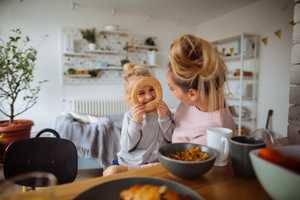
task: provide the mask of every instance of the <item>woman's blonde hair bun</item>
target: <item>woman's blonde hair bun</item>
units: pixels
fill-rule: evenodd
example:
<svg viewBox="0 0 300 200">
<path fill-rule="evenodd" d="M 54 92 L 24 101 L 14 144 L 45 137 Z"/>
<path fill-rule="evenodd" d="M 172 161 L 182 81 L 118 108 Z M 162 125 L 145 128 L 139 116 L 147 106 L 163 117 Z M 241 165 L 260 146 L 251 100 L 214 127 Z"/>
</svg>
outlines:
<svg viewBox="0 0 300 200">
<path fill-rule="evenodd" d="M 170 64 L 170 69 L 173 75 L 175 81 L 181 88 L 185 90 L 191 89 L 196 89 L 200 91 L 203 99 L 209 102 L 209 110 L 212 111 L 220 109 L 224 107 L 224 85 L 226 78 L 227 68 L 222 58 L 215 47 L 207 41 L 201 38 L 188 34 L 182 36 L 178 38 L 172 43 L 169 56 Z"/>
</svg>

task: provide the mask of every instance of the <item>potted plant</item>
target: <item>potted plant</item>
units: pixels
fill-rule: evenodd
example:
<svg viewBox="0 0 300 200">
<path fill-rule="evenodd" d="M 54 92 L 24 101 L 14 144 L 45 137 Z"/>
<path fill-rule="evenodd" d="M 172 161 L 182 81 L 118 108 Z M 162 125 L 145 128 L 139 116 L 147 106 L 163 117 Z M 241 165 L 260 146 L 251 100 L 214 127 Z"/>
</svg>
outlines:
<svg viewBox="0 0 300 200">
<path fill-rule="evenodd" d="M 95 28 L 91 28 L 93 29 L 81 29 L 80 31 L 83 38 L 89 43 L 88 46 L 89 50 L 91 51 L 95 50 L 96 46 L 96 32 Z"/>
<path fill-rule="evenodd" d="M 30 40 L 28 36 L 23 36 L 20 29 L 13 29 L 11 35 L 6 42 L 4 41 L 0 42 L 0 114 L 8 118 L 9 119 L 0 121 L 0 160 L 2 160 L 5 149 L 8 144 L 19 139 L 29 138 L 31 129 L 33 122 L 30 120 L 24 120 L 16 119 L 17 116 L 23 113 L 32 107 L 37 103 L 38 95 L 41 84 L 46 81 L 40 81 L 34 86 L 32 85 L 34 77 L 33 73 L 35 64 L 36 64 L 37 52 L 34 48 L 27 46 Z"/>
</svg>

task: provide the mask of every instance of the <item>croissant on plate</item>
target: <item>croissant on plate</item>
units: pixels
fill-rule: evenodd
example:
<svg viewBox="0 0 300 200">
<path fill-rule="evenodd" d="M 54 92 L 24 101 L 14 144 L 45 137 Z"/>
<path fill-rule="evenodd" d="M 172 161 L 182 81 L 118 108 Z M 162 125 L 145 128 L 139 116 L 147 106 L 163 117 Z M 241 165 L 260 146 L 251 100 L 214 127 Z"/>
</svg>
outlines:
<svg viewBox="0 0 300 200">
<path fill-rule="evenodd" d="M 134 185 L 127 189 L 122 191 L 120 195 L 121 199 L 122 200 L 190 200 L 190 198 L 186 196 L 182 196 L 180 195 L 176 192 L 170 190 L 165 186 L 161 186 L 146 184 L 144 185 Z"/>
</svg>

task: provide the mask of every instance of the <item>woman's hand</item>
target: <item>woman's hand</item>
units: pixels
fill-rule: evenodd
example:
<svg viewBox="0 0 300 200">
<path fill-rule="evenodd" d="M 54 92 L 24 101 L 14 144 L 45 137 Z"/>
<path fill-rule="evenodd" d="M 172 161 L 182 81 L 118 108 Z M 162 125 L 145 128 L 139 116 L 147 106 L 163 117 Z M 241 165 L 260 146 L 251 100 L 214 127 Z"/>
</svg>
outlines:
<svg viewBox="0 0 300 200">
<path fill-rule="evenodd" d="M 167 105 L 164 101 L 161 100 L 158 104 L 157 109 L 157 111 L 159 118 L 164 118 L 170 116 L 170 111 Z"/>
<path fill-rule="evenodd" d="M 137 106 L 133 106 L 131 110 L 133 118 L 133 121 L 140 123 L 143 121 L 145 112 L 145 106 L 143 105 L 135 105 Z"/>
</svg>

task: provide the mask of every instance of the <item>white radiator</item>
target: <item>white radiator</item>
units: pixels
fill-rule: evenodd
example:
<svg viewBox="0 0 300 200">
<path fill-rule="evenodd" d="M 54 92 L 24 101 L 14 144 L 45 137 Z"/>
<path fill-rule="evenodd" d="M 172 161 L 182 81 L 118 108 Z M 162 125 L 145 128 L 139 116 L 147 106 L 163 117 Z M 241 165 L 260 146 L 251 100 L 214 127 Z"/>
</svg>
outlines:
<svg viewBox="0 0 300 200">
<path fill-rule="evenodd" d="M 112 114 L 119 114 L 128 111 L 128 106 L 126 102 L 121 98 L 118 98 L 114 99 L 80 99 L 64 100 L 67 102 L 67 106 L 68 106 L 67 110 L 70 111 L 82 114 L 87 114 L 95 116 L 104 116 Z"/>
</svg>

